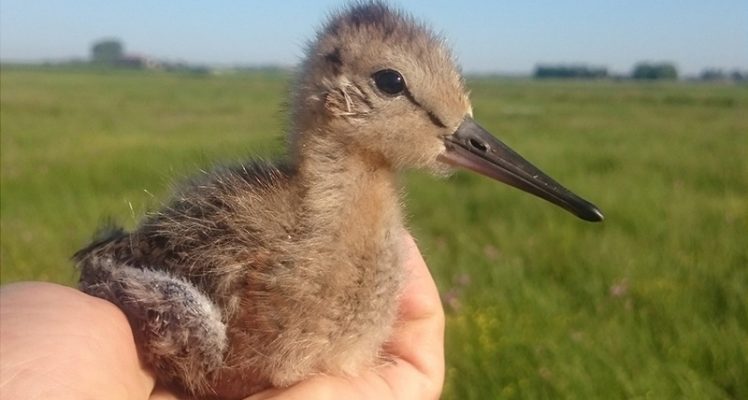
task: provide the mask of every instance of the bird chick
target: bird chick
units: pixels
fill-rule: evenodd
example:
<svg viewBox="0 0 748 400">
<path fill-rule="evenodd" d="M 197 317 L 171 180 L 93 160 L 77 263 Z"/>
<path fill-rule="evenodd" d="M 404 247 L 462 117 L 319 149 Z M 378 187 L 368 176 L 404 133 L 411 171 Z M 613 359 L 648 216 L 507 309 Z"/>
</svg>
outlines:
<svg viewBox="0 0 748 400">
<path fill-rule="evenodd" d="M 539 196 L 591 221 L 603 219 L 596 207 L 573 195 L 476 124 L 461 75 L 443 41 L 417 21 L 378 2 L 357 3 L 334 15 L 309 47 L 293 92 L 287 160 L 273 164 L 255 161 L 206 173 L 181 187 L 166 208 L 147 216 L 133 232 L 111 229 L 74 256 L 81 273 L 80 289 L 117 305 L 129 319 L 142 357 L 162 382 L 180 387 L 195 396 L 228 399 L 241 398 L 270 387 L 286 387 L 316 374 L 354 376 L 386 360 L 381 348 L 396 321 L 398 298 L 404 279 L 398 238 L 404 227 L 397 173 L 413 167 L 444 175 L 454 166 L 466 167 Z"/>
</svg>

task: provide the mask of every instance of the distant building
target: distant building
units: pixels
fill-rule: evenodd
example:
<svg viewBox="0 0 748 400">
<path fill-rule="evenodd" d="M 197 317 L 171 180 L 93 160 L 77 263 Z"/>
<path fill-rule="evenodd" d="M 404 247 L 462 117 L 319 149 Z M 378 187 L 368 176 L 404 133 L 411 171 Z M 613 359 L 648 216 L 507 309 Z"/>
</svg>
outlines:
<svg viewBox="0 0 748 400">
<path fill-rule="evenodd" d="M 151 70 L 162 69 L 163 67 L 162 63 L 152 58 L 140 55 L 124 55 L 115 61 L 114 65 L 118 67 L 136 69 L 149 69 Z"/>
</svg>

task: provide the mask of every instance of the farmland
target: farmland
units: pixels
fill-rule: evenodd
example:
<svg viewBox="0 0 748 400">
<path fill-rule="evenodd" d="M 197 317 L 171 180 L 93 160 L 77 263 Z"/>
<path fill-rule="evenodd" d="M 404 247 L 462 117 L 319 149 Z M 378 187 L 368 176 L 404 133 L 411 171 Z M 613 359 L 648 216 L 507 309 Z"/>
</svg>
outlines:
<svg viewBox="0 0 748 400">
<path fill-rule="evenodd" d="M 536 198 L 464 171 L 444 181 L 418 172 L 406 173 L 408 220 L 441 290 L 447 313 L 447 382 L 444 399 L 537 398 L 748 398 L 748 86 L 667 83 L 531 81 L 478 77 L 469 80 L 476 119 L 532 162 L 571 189 L 600 206 L 607 218 L 602 224 L 588 224 Z M 156 209 L 168 199 L 171 183 L 214 165 L 239 162 L 252 156 L 271 158 L 281 155 L 290 76 L 271 72 L 212 76 L 150 72 L 52 70 L 3 67 L 0 77 L 1 193 L 1 283 L 39 279 L 72 285 L 77 278 L 68 257 L 87 242 L 98 225 L 110 218 L 132 229 L 147 211 Z"/>
</svg>

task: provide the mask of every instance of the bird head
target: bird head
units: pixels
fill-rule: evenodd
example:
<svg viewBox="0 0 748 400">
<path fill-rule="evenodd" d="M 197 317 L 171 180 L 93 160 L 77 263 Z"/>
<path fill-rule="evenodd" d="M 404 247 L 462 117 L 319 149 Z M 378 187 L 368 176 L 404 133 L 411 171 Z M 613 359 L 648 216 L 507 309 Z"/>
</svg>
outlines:
<svg viewBox="0 0 748 400">
<path fill-rule="evenodd" d="M 356 4 L 333 16 L 310 45 L 298 79 L 293 106 L 293 120 L 295 136 L 291 138 L 297 147 L 308 139 L 332 141 L 352 151 L 364 152 L 384 161 L 395 169 L 416 168 L 429 170 L 436 174 L 447 174 L 455 166 L 469 169 L 533 194 L 564 208 L 585 220 L 600 221 L 603 217 L 597 208 L 569 191 L 524 159 L 480 126 L 473 118 L 472 109 L 464 81 L 451 53 L 442 39 L 416 20 L 379 2 L 367 2 Z"/>
</svg>

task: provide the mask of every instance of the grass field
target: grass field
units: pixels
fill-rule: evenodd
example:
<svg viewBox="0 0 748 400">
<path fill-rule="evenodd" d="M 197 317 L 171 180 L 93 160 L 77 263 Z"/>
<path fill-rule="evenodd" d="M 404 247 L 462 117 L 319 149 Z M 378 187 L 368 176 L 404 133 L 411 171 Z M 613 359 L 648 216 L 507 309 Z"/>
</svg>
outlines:
<svg viewBox="0 0 748 400">
<path fill-rule="evenodd" d="M 551 175 L 602 208 L 607 218 L 603 224 L 589 224 L 529 195 L 464 172 L 444 182 L 416 173 L 407 175 L 409 221 L 442 291 L 448 311 L 447 342 L 448 373 L 444 399 L 549 398 L 747 399 L 748 389 L 748 87 L 674 83 L 650 84 L 603 82 L 535 82 L 516 80 L 475 79 L 470 82 L 477 120 Z M 68 257 L 86 242 L 103 219 L 109 216 L 131 228 L 145 212 L 166 200 L 170 182 L 218 162 L 240 160 L 251 155 L 270 157 L 280 152 L 288 77 L 275 74 L 204 76 L 130 72 L 40 71 L 3 68 L 1 75 L 1 282 L 35 279 L 72 284 L 76 278 Z"/>
</svg>

